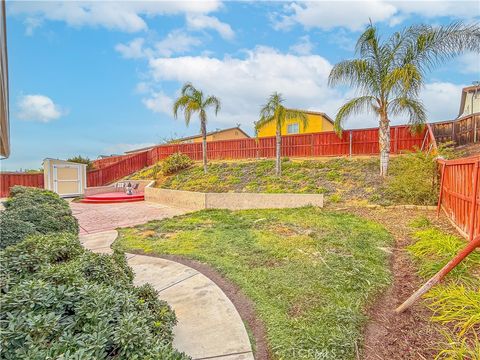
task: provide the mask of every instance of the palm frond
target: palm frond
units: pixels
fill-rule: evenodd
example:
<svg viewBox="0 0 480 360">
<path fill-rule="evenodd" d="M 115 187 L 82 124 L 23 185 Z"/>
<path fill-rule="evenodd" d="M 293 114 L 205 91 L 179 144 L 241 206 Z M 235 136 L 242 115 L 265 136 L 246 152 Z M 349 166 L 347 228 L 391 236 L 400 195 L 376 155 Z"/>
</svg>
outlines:
<svg viewBox="0 0 480 360">
<path fill-rule="evenodd" d="M 217 97 L 213 96 L 209 96 L 205 101 L 203 104 L 204 108 L 209 108 L 207 107 L 213 106 L 214 107 L 215 115 L 217 115 L 221 108 L 221 102 Z"/>
<path fill-rule="evenodd" d="M 191 99 L 189 96 L 185 95 L 183 95 L 176 100 L 173 105 L 173 115 L 176 120 L 178 116 L 178 110 L 182 110 L 186 107 L 188 103 Z"/>
<path fill-rule="evenodd" d="M 412 97 L 403 96 L 393 99 L 388 105 L 388 110 L 391 115 L 409 114 L 409 124 L 413 125 L 414 128 L 418 130 L 425 124 L 427 120 L 426 111 L 424 106 L 422 102 Z"/>
<path fill-rule="evenodd" d="M 342 124 L 347 118 L 353 114 L 358 114 L 363 112 L 370 113 L 378 111 L 378 109 L 375 104 L 378 100 L 373 96 L 362 96 L 350 100 L 342 106 L 339 109 L 335 118 L 334 124 L 335 130 L 340 136 L 342 132 Z"/>
<path fill-rule="evenodd" d="M 305 112 L 301 111 L 302 110 L 287 109 L 285 113 L 285 120 L 291 120 L 295 119 L 300 121 L 304 129 L 308 126 L 308 117 Z"/>
<path fill-rule="evenodd" d="M 328 82 L 329 86 L 346 85 L 359 89 L 361 91 L 368 92 L 375 91 L 378 89 L 376 73 L 369 61 L 362 59 L 356 59 L 352 60 L 348 60 L 340 62 L 333 67 L 329 75 Z"/>
</svg>

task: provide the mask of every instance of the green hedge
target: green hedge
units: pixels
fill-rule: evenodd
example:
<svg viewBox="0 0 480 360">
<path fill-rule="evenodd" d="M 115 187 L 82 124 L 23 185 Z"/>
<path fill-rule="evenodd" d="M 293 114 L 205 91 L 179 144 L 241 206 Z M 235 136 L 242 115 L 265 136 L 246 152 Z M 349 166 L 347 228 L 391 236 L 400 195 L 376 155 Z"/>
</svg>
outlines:
<svg viewBox="0 0 480 360">
<path fill-rule="evenodd" d="M 13 245 L 21 241 L 28 235 L 42 234 L 46 234 L 54 232 L 68 232 L 74 234 L 78 234 L 78 224 L 77 219 L 73 216 L 70 208 L 67 202 L 55 193 L 47 190 L 18 186 L 14 186 L 11 191 L 11 196 L 5 203 L 5 210 L 0 215 L 0 249 Z"/>
<path fill-rule="evenodd" d="M 113 256 L 92 253 L 82 247 L 76 235 L 69 233 L 54 233 L 46 235 L 34 235 L 17 244 L 0 251 L 0 282 L 1 288 L 0 307 L 2 311 L 0 316 L 1 336 L 0 359 L 45 359 L 49 358 L 76 359 L 84 358 L 97 359 L 188 359 L 185 355 L 177 352 L 172 346 L 173 336 L 172 329 L 176 322 L 175 315 L 166 303 L 158 299 L 156 291 L 149 285 L 134 287 L 132 283 L 132 273 L 121 253 Z"/>
<path fill-rule="evenodd" d="M 189 359 L 186 355 L 178 352 L 172 346 L 175 315 L 166 302 L 159 300 L 155 289 L 149 285 L 138 287 L 133 286 L 133 273 L 123 253 L 115 252 L 113 256 L 93 253 L 83 248 L 78 238 L 78 223 L 72 215 L 68 203 L 52 192 L 34 188 L 16 187 L 11 192 L 12 197 L 6 202 L 6 210 L 0 214 L 0 279 L 0 359 Z"/>
<path fill-rule="evenodd" d="M 161 166 L 163 175 L 170 175 L 175 173 L 181 170 L 189 168 L 193 165 L 193 160 L 186 155 L 179 152 L 171 155 L 164 159 Z"/>
</svg>

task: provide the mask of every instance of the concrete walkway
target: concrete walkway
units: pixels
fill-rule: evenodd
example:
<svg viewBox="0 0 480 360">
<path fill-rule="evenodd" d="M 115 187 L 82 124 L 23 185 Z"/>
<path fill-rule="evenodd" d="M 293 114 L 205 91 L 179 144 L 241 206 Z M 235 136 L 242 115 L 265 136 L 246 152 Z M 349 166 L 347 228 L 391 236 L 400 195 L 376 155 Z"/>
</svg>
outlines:
<svg viewBox="0 0 480 360">
<path fill-rule="evenodd" d="M 178 323 L 174 329 L 175 338 L 173 344 L 175 348 L 189 355 L 194 359 L 231 360 L 250 360 L 254 359 L 246 330 L 241 318 L 233 304 L 217 285 L 204 275 L 191 268 L 173 261 L 143 255 L 127 254 L 127 259 L 135 274 L 134 284 L 139 285 L 150 283 L 159 293 L 159 298 L 167 301 L 174 310 L 178 319 Z M 95 252 L 102 253 L 112 253 L 110 246 L 117 236 L 117 230 L 80 235 L 80 240 L 85 247 Z"/>
</svg>

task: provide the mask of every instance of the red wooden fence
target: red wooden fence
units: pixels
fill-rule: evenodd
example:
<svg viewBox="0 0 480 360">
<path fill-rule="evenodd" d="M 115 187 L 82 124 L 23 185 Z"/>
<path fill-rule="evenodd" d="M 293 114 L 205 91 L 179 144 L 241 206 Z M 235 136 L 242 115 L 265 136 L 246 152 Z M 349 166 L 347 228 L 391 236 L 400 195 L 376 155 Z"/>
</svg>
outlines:
<svg viewBox="0 0 480 360">
<path fill-rule="evenodd" d="M 340 137 L 334 132 L 292 135 L 282 136 L 281 156 L 294 157 L 311 157 L 361 155 L 374 155 L 379 153 L 378 136 L 378 127 L 369 129 L 345 130 Z M 140 153 L 94 160 L 96 169 L 88 172 L 87 177 L 87 183 L 89 187 L 106 185 L 165 158 L 174 153 L 179 152 L 186 154 L 194 160 L 202 160 L 202 143 L 192 143 L 190 144 L 171 144 L 161 145 Z M 267 137 L 269 138 L 228 140 L 211 142 L 207 143 L 207 155 L 210 160 L 229 159 L 270 158 L 275 157 L 275 137 Z M 431 140 L 425 130 L 418 134 L 413 134 L 407 125 L 391 127 L 391 154 L 397 154 L 402 151 L 425 147 Z M 34 182 L 25 174 L 15 174 L 17 177 L 2 182 L 2 191 L 1 196 L 8 196 L 9 187 L 15 185 L 22 185 L 43 187 L 43 175 L 40 176 L 38 181 Z"/>
<path fill-rule="evenodd" d="M 0 197 L 8 197 L 10 190 L 10 188 L 16 185 L 21 185 L 26 186 L 44 188 L 44 177 L 43 173 L 0 173 Z"/>
<path fill-rule="evenodd" d="M 358 155 L 373 155 L 379 153 L 378 134 L 378 128 L 370 129 L 345 130 L 340 138 L 335 132 L 328 132 L 282 136 L 282 146 L 281 150 L 282 156 L 295 157 L 312 157 Z M 227 159 L 270 158 L 275 157 L 275 136 L 266 138 L 226 140 L 207 143 L 207 157 L 212 160 Z M 425 137 L 426 129 L 421 133 L 413 135 L 408 126 L 403 125 L 391 127 L 391 154 L 397 154 L 405 150 L 411 150 L 415 147 L 421 148 L 426 142 L 430 142 L 430 137 Z M 176 152 L 181 152 L 196 160 L 201 160 L 202 154 L 202 143 L 191 143 L 189 144 L 174 144 L 160 145 L 147 151 L 147 163 L 151 165 Z"/>
<path fill-rule="evenodd" d="M 100 186 L 106 185 L 124 177 L 147 166 L 147 153 L 145 152 L 127 156 L 126 158 L 103 168 L 90 171 L 87 174 L 87 187 Z"/>
<path fill-rule="evenodd" d="M 466 158 L 454 160 L 437 160 L 441 165 L 441 181 L 438 205 L 438 210 L 443 209 L 448 217 L 462 234 L 470 240 L 480 235 L 480 155 Z"/>
</svg>

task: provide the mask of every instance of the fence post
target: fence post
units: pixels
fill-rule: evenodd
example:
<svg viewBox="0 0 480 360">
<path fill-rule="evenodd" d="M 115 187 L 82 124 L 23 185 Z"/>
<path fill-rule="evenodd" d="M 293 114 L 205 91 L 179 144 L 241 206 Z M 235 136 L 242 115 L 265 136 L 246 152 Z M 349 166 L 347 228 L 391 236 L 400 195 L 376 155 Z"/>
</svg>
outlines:
<svg viewBox="0 0 480 360">
<path fill-rule="evenodd" d="M 353 135 L 352 130 L 350 130 L 349 137 L 349 157 L 352 157 L 352 141 Z"/>
<path fill-rule="evenodd" d="M 438 202 L 437 207 L 437 216 L 439 216 L 440 212 L 443 195 L 443 190 L 445 171 L 446 165 L 444 162 L 442 165 L 441 176 L 440 189 Z"/>
<path fill-rule="evenodd" d="M 310 153 L 312 154 L 310 154 L 313 158 L 314 154 L 314 150 L 313 137 L 315 135 L 311 134 L 310 139 L 311 144 L 310 149 Z"/>
<path fill-rule="evenodd" d="M 478 139 L 477 138 L 477 120 L 476 116 L 472 116 L 473 120 L 474 128 L 474 141 L 472 142 L 476 143 Z"/>
<path fill-rule="evenodd" d="M 474 176 L 473 183 L 472 205 L 472 207 L 470 213 L 470 217 L 469 232 L 468 236 L 470 241 L 473 240 L 476 214 L 476 208 L 477 208 L 476 204 L 479 184 L 478 183 L 478 176 L 480 160 L 475 163 L 474 167 L 473 176 Z"/>
<path fill-rule="evenodd" d="M 395 127 L 395 133 L 394 131 L 395 136 L 394 147 L 394 153 L 397 154 L 398 152 L 398 127 Z"/>
</svg>

